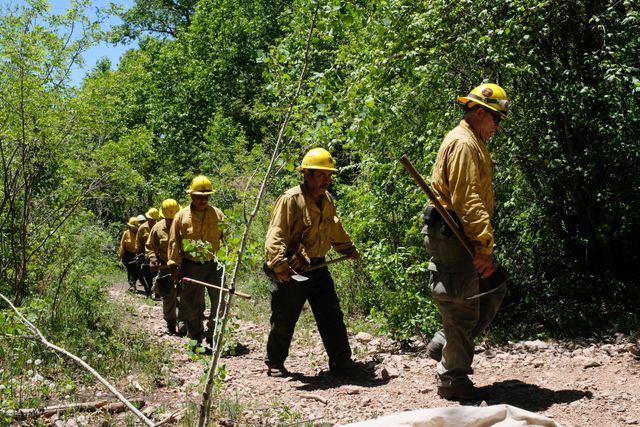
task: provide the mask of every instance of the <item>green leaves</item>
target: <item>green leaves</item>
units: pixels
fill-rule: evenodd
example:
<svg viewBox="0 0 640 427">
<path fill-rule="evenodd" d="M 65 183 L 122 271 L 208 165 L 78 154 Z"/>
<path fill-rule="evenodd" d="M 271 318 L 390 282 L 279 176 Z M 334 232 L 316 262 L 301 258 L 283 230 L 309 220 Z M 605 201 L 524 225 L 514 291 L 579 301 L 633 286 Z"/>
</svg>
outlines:
<svg viewBox="0 0 640 427">
<path fill-rule="evenodd" d="M 36 2 L 24 14 L 7 14 L 0 22 L 3 76 L 0 84 L 3 158 L 9 159 L 16 143 L 22 144 L 28 156 L 7 166 L 20 179 L 30 179 L 36 199 L 15 198 L 1 214 L 4 222 L 10 213 L 27 212 L 2 230 L 3 248 L 19 247 L 20 229 L 42 236 L 54 229 L 44 212 L 61 212 L 73 201 L 80 199 L 89 219 L 114 224 L 171 196 L 186 205 L 184 189 L 195 174 L 208 174 L 217 190 L 211 201 L 228 212 L 229 227 L 225 232 L 232 260 L 249 204 L 279 131 L 278 125 L 306 63 L 308 69 L 284 139 L 288 143 L 276 162 L 281 174 L 273 181 L 271 199 L 299 180 L 294 168 L 307 147 L 322 146 L 330 149 L 341 167 L 332 187 L 343 221 L 366 259 L 357 294 L 348 296 L 352 307 L 388 321 L 387 328 L 402 337 L 435 328 L 438 316 L 423 286 L 427 279 L 419 213 L 426 200 L 398 167 L 397 158 L 406 153 L 428 178 L 442 137 L 461 119 L 455 99 L 482 81 L 496 81 L 506 88 L 513 101 L 509 119 L 490 143 L 495 163 L 497 254 L 512 272 L 511 301 L 524 309 L 505 313 L 503 326 L 526 321 L 519 313 L 535 313 L 538 323 L 563 333 L 557 313 L 582 303 L 595 320 L 625 312 L 638 295 L 630 268 L 639 261 L 634 238 L 640 231 L 640 174 L 635 173 L 640 155 L 634 136 L 640 129 L 640 80 L 638 12 L 633 2 L 602 3 L 581 1 L 551 2 L 538 0 L 453 2 L 437 0 L 426 3 L 384 0 L 374 2 L 230 0 L 179 1 L 170 5 L 155 0 L 138 0 L 130 10 L 118 12 L 126 21 L 112 36 L 120 39 L 139 38 L 139 48 L 128 52 L 114 72 L 108 63 L 99 64 L 76 92 L 64 85 L 64 65 L 73 57 L 58 33 L 29 22 L 67 22 L 71 15 L 43 20 L 44 3 Z M 260 230 L 250 234 L 247 258 L 252 266 L 260 263 L 268 209 L 263 209 Z M 19 258 L 3 255 L 1 272 L 12 279 L 21 275 Z M 192 241 L 184 249 L 198 259 L 211 249 Z M 611 279 L 616 298 L 600 290 Z M 316 22 L 308 51 L 309 22 L 315 16 Z M 590 293 L 598 296 L 598 305 L 580 299 Z"/>
<path fill-rule="evenodd" d="M 211 242 L 207 241 L 200 240 L 184 239 L 182 242 L 184 253 L 194 258 L 202 263 L 204 263 L 209 260 L 214 256 L 213 249 Z"/>
</svg>

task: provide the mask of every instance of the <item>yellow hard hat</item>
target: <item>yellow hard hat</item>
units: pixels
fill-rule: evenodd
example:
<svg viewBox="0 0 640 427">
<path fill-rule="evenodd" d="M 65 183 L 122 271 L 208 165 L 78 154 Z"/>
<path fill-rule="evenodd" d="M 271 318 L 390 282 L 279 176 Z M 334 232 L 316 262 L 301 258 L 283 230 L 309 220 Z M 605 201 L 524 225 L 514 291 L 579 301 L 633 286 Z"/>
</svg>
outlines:
<svg viewBox="0 0 640 427">
<path fill-rule="evenodd" d="M 509 102 L 507 94 L 505 90 L 497 84 L 489 83 L 479 85 L 475 88 L 466 96 L 458 97 L 457 101 L 472 107 L 477 104 L 499 113 L 502 119 L 506 119 L 507 117 Z"/>
<path fill-rule="evenodd" d="M 165 199 L 162 203 L 160 213 L 160 217 L 167 219 L 173 219 L 176 213 L 182 209 L 182 208 L 175 199 Z"/>
<path fill-rule="evenodd" d="M 151 219 L 155 220 L 159 219 L 159 213 L 158 209 L 154 208 L 150 208 L 145 214 L 145 216 L 147 219 Z"/>
<path fill-rule="evenodd" d="M 194 178 L 193 179 L 189 188 L 187 191 L 188 194 L 199 195 L 208 195 L 213 194 L 213 189 L 211 181 L 207 177 L 203 175 L 199 175 Z"/>
<path fill-rule="evenodd" d="M 313 148 L 307 152 L 303 159 L 302 164 L 296 168 L 297 170 L 312 169 L 324 170 L 337 171 L 336 162 L 328 151 L 322 148 Z"/>
<path fill-rule="evenodd" d="M 130 217 L 127 223 L 130 226 L 134 227 L 138 227 L 139 225 L 139 221 L 137 217 Z"/>
</svg>

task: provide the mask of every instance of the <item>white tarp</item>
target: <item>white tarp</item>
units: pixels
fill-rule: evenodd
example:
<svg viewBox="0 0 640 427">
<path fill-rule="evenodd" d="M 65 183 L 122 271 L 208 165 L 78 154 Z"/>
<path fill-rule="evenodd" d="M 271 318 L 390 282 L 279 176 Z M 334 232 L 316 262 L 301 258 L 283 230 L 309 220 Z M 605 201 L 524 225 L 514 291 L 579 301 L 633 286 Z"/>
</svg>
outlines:
<svg viewBox="0 0 640 427">
<path fill-rule="evenodd" d="M 516 427 L 529 426 L 552 427 L 562 427 L 558 423 L 546 417 L 510 405 L 503 404 L 491 406 L 480 407 L 466 406 L 422 409 L 379 417 L 375 419 L 344 425 L 342 427 L 491 427 Z"/>
</svg>

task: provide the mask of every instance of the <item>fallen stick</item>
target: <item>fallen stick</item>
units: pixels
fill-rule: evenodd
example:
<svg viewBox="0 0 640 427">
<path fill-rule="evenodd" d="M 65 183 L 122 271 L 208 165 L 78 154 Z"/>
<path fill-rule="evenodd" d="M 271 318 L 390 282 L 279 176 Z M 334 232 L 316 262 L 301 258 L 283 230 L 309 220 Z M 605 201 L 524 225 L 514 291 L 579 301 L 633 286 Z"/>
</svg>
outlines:
<svg viewBox="0 0 640 427">
<path fill-rule="evenodd" d="M 328 399 L 325 398 L 319 395 L 310 393 L 305 393 L 301 394 L 301 397 L 318 401 L 326 405 L 328 403 Z"/>
<path fill-rule="evenodd" d="M 23 323 L 30 329 L 45 346 L 57 352 L 61 353 L 75 361 L 88 371 L 128 408 L 132 412 L 143 422 L 148 426 L 154 427 L 155 423 L 139 410 L 129 401 L 110 383 L 104 378 L 93 368 L 89 365 L 81 358 L 63 348 L 56 345 L 48 341 L 38 328 L 27 319 L 20 312 L 8 298 L 4 294 L 0 293 L 0 298 L 6 302 L 18 316 Z"/>
<path fill-rule="evenodd" d="M 70 404 L 56 405 L 40 408 L 30 408 L 7 411 L 2 414 L 17 420 L 24 420 L 29 418 L 44 417 L 50 417 L 60 412 L 69 411 L 82 411 L 91 412 L 100 410 L 111 413 L 117 413 L 122 412 L 127 409 L 126 405 L 119 401 L 99 400 L 100 401 L 85 402 Z M 130 399 L 129 402 L 141 408 L 145 405 L 145 401 L 140 398 L 135 399 Z"/>
<path fill-rule="evenodd" d="M 190 283 L 189 282 L 201 285 L 207 287 L 217 289 L 226 292 L 228 292 L 239 297 L 246 299 L 251 299 L 251 295 L 244 293 L 219 286 L 187 277 L 183 277 L 181 280 L 184 282 Z"/>
<path fill-rule="evenodd" d="M 155 426 L 153 427 L 157 427 L 167 423 L 175 421 L 179 421 L 186 412 L 188 410 L 184 409 L 181 409 L 169 415 L 169 416 L 155 424 Z"/>
</svg>

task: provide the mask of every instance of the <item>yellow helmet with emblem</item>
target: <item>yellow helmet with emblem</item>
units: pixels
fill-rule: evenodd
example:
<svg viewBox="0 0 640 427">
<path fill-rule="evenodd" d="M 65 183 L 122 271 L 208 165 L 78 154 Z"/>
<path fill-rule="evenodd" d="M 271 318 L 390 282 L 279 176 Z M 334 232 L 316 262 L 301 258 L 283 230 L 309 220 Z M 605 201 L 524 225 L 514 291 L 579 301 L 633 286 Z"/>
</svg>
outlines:
<svg viewBox="0 0 640 427">
<path fill-rule="evenodd" d="M 457 101 L 464 104 L 469 108 L 470 108 L 478 104 L 482 106 L 498 113 L 502 119 L 506 119 L 508 111 L 509 103 L 508 97 L 506 92 L 503 88 L 496 84 L 490 83 L 485 83 L 476 87 L 466 96 L 457 97 Z"/>
<path fill-rule="evenodd" d="M 308 151 L 304 157 L 301 165 L 296 168 L 297 170 L 312 169 L 335 171 L 337 171 L 336 165 L 335 161 L 331 155 L 327 150 L 317 147 L 319 148 L 314 148 Z"/>
<path fill-rule="evenodd" d="M 134 227 L 138 227 L 140 223 L 137 217 L 130 217 L 127 223 L 128 226 Z"/>
<path fill-rule="evenodd" d="M 199 175 L 194 178 L 193 179 L 187 192 L 188 194 L 195 195 L 209 195 L 213 194 L 213 189 L 211 181 L 207 177 L 203 175 Z"/>
<path fill-rule="evenodd" d="M 157 208 L 151 207 L 145 214 L 146 219 L 151 219 L 155 220 L 159 219 L 159 212 Z"/>
<path fill-rule="evenodd" d="M 165 199 L 162 203 L 160 213 L 160 217 L 167 219 L 173 219 L 177 212 L 181 210 L 182 208 L 175 199 Z"/>
</svg>

